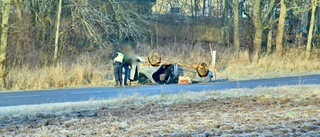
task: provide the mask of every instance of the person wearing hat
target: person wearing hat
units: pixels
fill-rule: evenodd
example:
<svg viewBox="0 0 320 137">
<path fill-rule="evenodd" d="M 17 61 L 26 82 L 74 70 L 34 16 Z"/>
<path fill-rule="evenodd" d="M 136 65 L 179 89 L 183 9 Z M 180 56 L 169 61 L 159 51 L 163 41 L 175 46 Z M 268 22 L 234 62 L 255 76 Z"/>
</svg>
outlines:
<svg viewBox="0 0 320 137">
<path fill-rule="evenodd" d="M 116 84 L 113 86 L 122 86 L 122 73 L 123 63 L 123 59 L 124 55 L 118 50 L 116 50 L 116 51 L 112 56 L 111 58 L 113 59 L 114 72 L 115 82 Z"/>
</svg>

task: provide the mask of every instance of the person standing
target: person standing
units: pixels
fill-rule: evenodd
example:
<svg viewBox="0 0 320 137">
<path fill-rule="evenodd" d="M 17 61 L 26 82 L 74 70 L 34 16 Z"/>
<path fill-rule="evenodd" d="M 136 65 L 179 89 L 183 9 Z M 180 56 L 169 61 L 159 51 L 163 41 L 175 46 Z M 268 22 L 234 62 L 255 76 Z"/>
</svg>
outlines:
<svg viewBox="0 0 320 137">
<path fill-rule="evenodd" d="M 123 59 L 124 55 L 119 51 L 117 50 L 112 56 L 112 58 L 114 62 L 113 61 L 114 71 L 115 83 L 117 83 L 113 86 L 122 86 L 122 73 L 123 63 Z"/>
<path fill-rule="evenodd" d="M 124 51 L 123 66 L 125 70 L 125 74 L 124 83 L 125 86 L 128 86 L 128 81 L 129 79 L 129 84 L 131 87 L 131 83 L 134 81 L 138 80 L 139 74 L 139 64 L 140 60 L 136 54 L 135 54 L 134 50 L 131 45 L 132 44 L 127 44 L 126 46 L 125 44 Z"/>
<path fill-rule="evenodd" d="M 125 69 L 124 85 L 124 86 L 128 86 L 128 80 L 130 76 L 130 72 L 132 67 L 132 57 L 131 59 L 132 53 L 132 46 L 130 44 L 126 44 L 128 45 L 125 45 L 124 50 L 123 65 L 124 71 Z"/>
</svg>

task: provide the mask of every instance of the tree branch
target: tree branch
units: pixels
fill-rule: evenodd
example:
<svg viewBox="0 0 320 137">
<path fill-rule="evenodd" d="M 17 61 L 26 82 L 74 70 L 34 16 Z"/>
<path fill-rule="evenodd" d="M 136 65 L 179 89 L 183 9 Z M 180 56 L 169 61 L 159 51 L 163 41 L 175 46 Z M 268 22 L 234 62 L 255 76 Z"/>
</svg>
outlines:
<svg viewBox="0 0 320 137">
<path fill-rule="evenodd" d="M 275 0 L 270 0 L 270 2 L 268 6 L 268 10 L 264 15 L 262 19 L 262 23 L 266 23 L 265 22 L 268 18 L 269 14 L 273 11 L 275 3 Z"/>
</svg>

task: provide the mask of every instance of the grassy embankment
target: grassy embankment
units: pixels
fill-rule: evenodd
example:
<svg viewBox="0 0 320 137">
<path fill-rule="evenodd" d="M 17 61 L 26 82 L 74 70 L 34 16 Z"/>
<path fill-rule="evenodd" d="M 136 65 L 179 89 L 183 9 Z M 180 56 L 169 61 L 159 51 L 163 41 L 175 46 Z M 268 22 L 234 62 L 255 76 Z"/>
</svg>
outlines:
<svg viewBox="0 0 320 137">
<path fill-rule="evenodd" d="M 113 85 L 112 62 L 107 58 L 103 58 L 109 56 L 110 52 L 93 52 L 85 53 L 81 55 L 74 61 L 67 63 L 63 61 L 56 66 L 50 66 L 38 68 L 36 67 L 28 66 L 11 70 L 8 76 L 9 85 L 9 90 L 28 90 L 43 89 L 67 87 L 92 86 L 108 86 Z M 314 53 L 310 59 L 305 59 L 304 50 L 292 49 L 287 50 L 281 58 L 275 55 L 264 55 L 256 62 L 251 62 L 248 51 L 242 51 L 238 53 L 234 53 L 226 49 L 217 49 L 217 78 L 227 78 L 230 80 L 237 80 L 261 78 L 267 78 L 283 76 L 288 76 L 306 74 L 320 73 L 320 62 L 319 53 Z M 137 53 L 142 56 L 146 56 L 152 52 L 160 53 L 163 58 L 168 61 L 191 64 L 197 64 L 200 62 L 204 62 L 211 63 L 211 59 L 208 46 L 203 46 L 199 45 L 195 46 L 180 45 L 154 48 L 153 49 L 145 45 L 141 45 L 137 47 Z"/>
</svg>

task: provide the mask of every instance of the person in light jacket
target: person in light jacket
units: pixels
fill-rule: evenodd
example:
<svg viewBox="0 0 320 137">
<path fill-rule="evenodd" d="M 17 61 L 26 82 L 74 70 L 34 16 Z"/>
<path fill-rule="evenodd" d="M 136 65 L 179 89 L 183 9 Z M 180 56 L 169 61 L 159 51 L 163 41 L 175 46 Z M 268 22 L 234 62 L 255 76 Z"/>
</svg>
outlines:
<svg viewBox="0 0 320 137">
<path fill-rule="evenodd" d="M 115 85 L 113 86 L 122 86 L 122 73 L 123 63 L 123 59 L 124 55 L 119 51 L 117 50 L 112 56 L 114 69 Z"/>
</svg>

